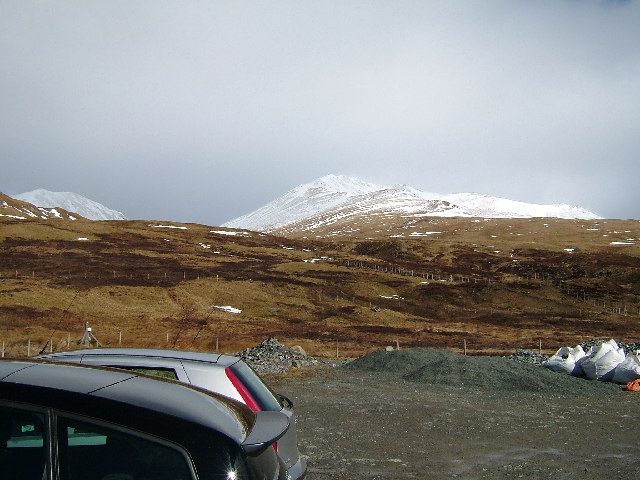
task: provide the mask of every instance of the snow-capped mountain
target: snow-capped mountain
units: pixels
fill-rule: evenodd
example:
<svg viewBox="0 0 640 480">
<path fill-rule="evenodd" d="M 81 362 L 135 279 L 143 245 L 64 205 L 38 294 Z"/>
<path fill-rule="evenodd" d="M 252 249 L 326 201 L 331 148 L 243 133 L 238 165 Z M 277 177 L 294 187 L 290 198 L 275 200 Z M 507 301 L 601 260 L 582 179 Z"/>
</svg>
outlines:
<svg viewBox="0 0 640 480">
<path fill-rule="evenodd" d="M 270 231 L 304 219 L 325 211 L 336 208 L 347 203 L 353 198 L 357 196 L 381 190 L 383 187 L 362 181 L 356 178 L 343 176 L 329 175 L 320 178 L 310 183 L 299 185 L 280 197 L 253 212 L 222 224 L 223 227 L 242 228 L 257 231 Z"/>
<path fill-rule="evenodd" d="M 405 185 L 385 187 L 366 182 L 353 177 L 329 175 L 309 183 L 298 186 L 273 201 L 253 212 L 227 222 L 222 226 L 269 232 L 277 230 L 282 232 L 305 231 L 364 218 L 399 216 L 403 218 L 440 217 L 528 218 L 539 217 L 581 219 L 597 219 L 601 217 L 583 208 L 566 205 L 541 205 L 515 201 L 483 194 L 469 193 L 447 194 L 427 193 Z"/>
<path fill-rule="evenodd" d="M 30 203 L 39 207 L 44 207 L 49 208 L 58 207 L 70 212 L 74 212 L 85 218 L 92 220 L 127 220 L 123 213 L 109 208 L 99 203 L 89 199 L 81 195 L 71 192 L 54 192 L 43 189 L 38 189 L 14 196 L 14 198 Z"/>
<path fill-rule="evenodd" d="M 7 219 L 19 220 L 38 219 L 48 220 L 51 219 L 77 220 L 82 217 L 75 213 L 67 211 L 59 207 L 38 207 L 28 202 L 16 199 L 8 196 L 0 192 L 0 217 Z"/>
</svg>

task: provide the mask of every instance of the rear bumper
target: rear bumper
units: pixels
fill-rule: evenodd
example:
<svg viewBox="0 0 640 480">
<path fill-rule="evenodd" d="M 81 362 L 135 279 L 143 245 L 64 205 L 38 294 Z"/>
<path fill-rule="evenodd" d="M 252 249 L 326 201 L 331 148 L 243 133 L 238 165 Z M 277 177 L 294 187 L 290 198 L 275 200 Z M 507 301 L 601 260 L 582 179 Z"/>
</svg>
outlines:
<svg viewBox="0 0 640 480">
<path fill-rule="evenodd" d="M 301 480 L 305 477 L 307 469 L 307 463 L 306 458 L 300 455 L 297 463 L 290 467 L 287 471 L 287 478 L 290 480 Z"/>
</svg>

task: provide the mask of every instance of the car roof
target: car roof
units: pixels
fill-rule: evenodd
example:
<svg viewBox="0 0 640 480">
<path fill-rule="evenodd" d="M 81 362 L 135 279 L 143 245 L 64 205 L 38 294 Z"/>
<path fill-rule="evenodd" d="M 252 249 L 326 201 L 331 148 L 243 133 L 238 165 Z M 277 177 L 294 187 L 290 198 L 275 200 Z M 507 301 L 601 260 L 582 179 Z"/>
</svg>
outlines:
<svg viewBox="0 0 640 480">
<path fill-rule="evenodd" d="M 26 386 L 75 395 L 91 402 L 93 398 L 150 410 L 191 422 L 218 431 L 231 438 L 244 447 L 266 443 L 283 434 L 289 425 L 285 415 L 278 417 L 278 412 L 253 412 L 241 403 L 196 387 L 170 380 L 120 370 L 44 361 L 0 360 L 0 394 L 10 390 L 12 386 Z M 26 395 L 23 401 L 35 405 L 49 406 L 47 395 Z"/>
<path fill-rule="evenodd" d="M 44 355 L 38 358 L 59 358 L 67 356 L 117 356 L 140 357 L 170 359 L 185 360 L 210 363 L 215 363 L 225 367 L 231 366 L 241 360 L 235 356 L 216 353 L 208 353 L 182 350 L 166 349 L 136 348 L 95 348 L 60 352 Z"/>
</svg>

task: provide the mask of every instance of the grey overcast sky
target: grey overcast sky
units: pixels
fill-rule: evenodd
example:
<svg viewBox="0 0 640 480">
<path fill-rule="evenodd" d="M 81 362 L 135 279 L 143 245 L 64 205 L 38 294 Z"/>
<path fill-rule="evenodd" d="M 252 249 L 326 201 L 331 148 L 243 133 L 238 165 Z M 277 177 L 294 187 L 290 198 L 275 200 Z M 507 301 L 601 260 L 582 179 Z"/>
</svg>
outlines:
<svg viewBox="0 0 640 480">
<path fill-rule="evenodd" d="M 403 184 L 438 193 L 481 192 L 527 202 L 577 204 L 608 218 L 640 218 L 640 5 L 638 1 L 574 0 L 329 0 L 315 1 L 169 0 L 0 0 L 0 191 L 12 195 L 39 188 L 79 193 L 137 219 L 160 219 L 216 225 L 256 209 L 294 187 L 330 173 L 350 175 L 384 185 Z"/>
</svg>

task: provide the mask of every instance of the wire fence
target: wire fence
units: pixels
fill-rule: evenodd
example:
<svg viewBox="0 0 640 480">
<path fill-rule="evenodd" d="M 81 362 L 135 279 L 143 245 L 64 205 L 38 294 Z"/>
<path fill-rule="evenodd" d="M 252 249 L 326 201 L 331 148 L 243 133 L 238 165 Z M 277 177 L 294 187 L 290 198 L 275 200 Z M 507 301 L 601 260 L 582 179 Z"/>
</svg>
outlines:
<svg viewBox="0 0 640 480">
<path fill-rule="evenodd" d="M 625 316 L 640 316 L 640 303 L 633 301 L 621 301 L 572 284 L 564 278 L 555 277 L 547 273 L 533 272 L 527 275 L 504 274 L 492 275 L 475 274 L 471 275 L 448 271 L 422 271 L 388 263 L 365 262 L 360 260 L 326 257 L 313 260 L 313 263 L 324 262 L 339 265 L 352 269 L 362 269 L 374 271 L 378 273 L 418 278 L 427 283 L 434 282 L 445 284 L 483 284 L 488 285 L 496 283 L 540 282 L 553 285 L 566 297 L 572 301 L 587 304 L 602 312 Z M 188 281 L 208 280 L 223 281 L 227 279 L 215 272 L 161 269 L 126 271 L 111 269 L 99 270 L 95 269 L 79 271 L 65 270 L 39 272 L 35 270 L 25 271 L 14 269 L 7 271 L 0 271 L 0 279 L 31 279 L 86 282 L 97 281 L 108 283 L 112 282 L 139 285 L 156 285 L 164 283 L 176 284 Z M 232 277 L 236 280 L 245 278 L 241 272 L 234 272 Z M 250 280 L 254 275 L 247 271 L 245 280 Z"/>
</svg>

